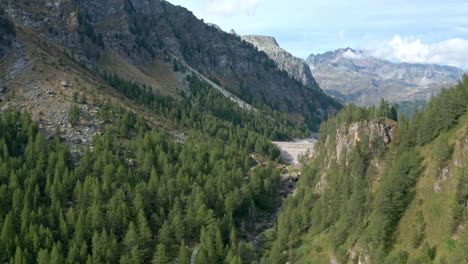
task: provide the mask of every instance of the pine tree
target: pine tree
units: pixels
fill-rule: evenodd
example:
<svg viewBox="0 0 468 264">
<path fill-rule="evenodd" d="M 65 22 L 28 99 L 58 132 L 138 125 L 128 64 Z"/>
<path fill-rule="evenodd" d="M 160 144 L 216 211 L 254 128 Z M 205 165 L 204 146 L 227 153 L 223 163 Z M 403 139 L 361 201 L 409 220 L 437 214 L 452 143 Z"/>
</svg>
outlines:
<svg viewBox="0 0 468 264">
<path fill-rule="evenodd" d="M 5 262 L 9 260 L 14 255 L 15 249 L 15 239 L 14 239 L 16 236 L 11 212 L 6 217 L 4 222 L 0 236 L 0 259 Z"/>
<path fill-rule="evenodd" d="M 151 258 L 150 249 L 152 238 L 151 230 L 150 229 L 143 210 L 141 208 L 140 210 L 137 217 L 138 229 L 139 243 L 144 259 L 149 259 Z"/>
<path fill-rule="evenodd" d="M 235 256 L 229 263 L 230 264 L 241 264 L 243 263 L 240 257 L 239 256 Z"/>
<path fill-rule="evenodd" d="M 133 222 L 130 222 L 129 227 L 125 236 L 124 241 L 125 251 L 125 255 L 126 253 L 131 264 L 132 263 L 139 263 L 141 262 L 143 258 L 143 254 L 140 247 L 140 242 L 137 230 Z"/>
<path fill-rule="evenodd" d="M 23 252 L 19 246 L 17 246 L 16 249 L 13 261 L 14 264 L 24 264 L 28 263 L 26 261 L 25 255 L 24 257 Z"/>
<path fill-rule="evenodd" d="M 60 242 L 58 244 L 54 244 L 50 257 L 50 264 L 62 264 L 64 263 L 64 259 L 61 250 L 62 252 L 62 248 Z"/>
<path fill-rule="evenodd" d="M 179 248 L 179 251 L 177 261 L 178 264 L 189 264 L 190 262 L 190 256 L 188 251 L 185 245 L 185 243 L 183 240 Z"/>
<path fill-rule="evenodd" d="M 37 263 L 40 264 L 49 264 L 50 262 L 50 258 L 49 253 L 47 249 L 40 249 L 37 256 Z M 71 261 L 74 261 L 72 260 L 68 259 Z"/>
<path fill-rule="evenodd" d="M 160 244 L 157 245 L 156 250 L 156 251 L 153 257 L 152 264 L 166 264 L 170 262 L 170 258 L 167 255 L 167 250 L 165 245 L 160 243 Z"/>
<path fill-rule="evenodd" d="M 73 104 L 69 111 L 68 116 L 69 114 L 69 119 L 70 123 L 74 126 L 78 124 L 80 120 L 81 111 L 77 104 Z"/>
</svg>

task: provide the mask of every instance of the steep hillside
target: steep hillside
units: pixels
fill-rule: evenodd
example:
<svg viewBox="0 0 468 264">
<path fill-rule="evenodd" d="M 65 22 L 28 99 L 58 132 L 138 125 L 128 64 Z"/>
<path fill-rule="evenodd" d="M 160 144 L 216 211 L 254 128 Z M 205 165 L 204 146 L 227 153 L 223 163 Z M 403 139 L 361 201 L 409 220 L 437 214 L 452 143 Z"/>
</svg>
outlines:
<svg viewBox="0 0 468 264">
<path fill-rule="evenodd" d="M 310 133 L 304 124 L 293 121 L 286 114 L 271 110 L 266 106 L 251 108 L 201 73 L 182 58 L 169 51 L 154 61 L 135 45 L 126 56 L 118 47 L 111 47 L 111 41 L 89 22 L 89 15 L 78 12 L 76 2 L 8 1 L 7 15 L 0 16 L 1 43 L 0 82 L 0 263 L 189 263 L 191 251 L 198 248 L 197 263 L 206 263 L 215 259 L 220 262 L 250 262 L 258 258 L 249 237 L 257 231 L 256 222 L 267 222 L 281 200 L 279 151 L 270 141 L 305 137 Z M 112 1 L 82 1 L 112 13 Z M 168 3 L 147 2 L 152 5 Z M 292 80 L 285 77 L 277 77 L 281 80 Z M 110 25 L 119 26 L 115 20 Z M 147 58 L 151 64 L 142 63 Z"/>
<path fill-rule="evenodd" d="M 281 211 L 275 228 L 264 235 L 269 241 L 263 263 L 389 263 L 466 263 L 468 259 L 468 182 L 468 76 L 462 83 L 432 99 L 425 110 L 410 120 L 404 118 L 397 122 L 386 117 L 390 111 L 385 103 L 376 108 L 347 107 L 336 117 L 324 123 L 321 128 L 321 136 L 316 146 L 315 155 L 302 172 L 296 193 L 287 200 Z"/>
<path fill-rule="evenodd" d="M 314 76 L 322 89 L 326 90 L 330 94 L 343 101 L 366 106 L 378 104 L 381 97 L 391 102 L 396 102 L 420 100 L 428 100 L 430 97 L 439 93 L 442 87 L 449 87 L 456 84 L 463 75 L 463 70 L 454 67 L 434 65 L 399 63 L 394 63 L 372 57 L 364 52 L 348 48 L 315 55 L 310 55 L 307 60 Z"/>
<path fill-rule="evenodd" d="M 186 88 L 177 76 L 171 76 L 170 67 L 163 66 L 169 62 L 174 65 L 173 70 L 178 70 L 176 61 L 180 60 L 246 102 L 260 108 L 265 107 L 288 113 L 300 121 L 305 120 L 310 128 L 317 128 L 319 122 L 341 107 L 316 86 L 306 87 L 280 70 L 265 54 L 259 52 L 251 45 L 244 42 L 237 36 L 220 31 L 198 19 L 189 11 L 181 7 L 174 6 L 165 1 L 125 0 L 94 1 L 68 0 L 53 3 L 45 0 L 37 1 L 20 0 L 12 2 L 8 8 L 6 0 L 1 0 L 3 4 L 16 23 L 33 31 L 42 39 L 66 47 L 75 59 L 90 66 L 98 66 L 109 71 L 118 72 L 125 79 L 137 81 L 158 90 L 163 94 L 176 95 Z"/>
<path fill-rule="evenodd" d="M 302 82 L 304 86 L 314 87 L 318 87 L 318 86 L 307 64 L 304 60 L 294 57 L 293 55 L 281 48 L 273 37 L 250 35 L 244 36 L 241 38 L 255 46 L 259 50 L 264 52 L 277 64 L 280 69 L 285 71 L 293 78 Z"/>
</svg>

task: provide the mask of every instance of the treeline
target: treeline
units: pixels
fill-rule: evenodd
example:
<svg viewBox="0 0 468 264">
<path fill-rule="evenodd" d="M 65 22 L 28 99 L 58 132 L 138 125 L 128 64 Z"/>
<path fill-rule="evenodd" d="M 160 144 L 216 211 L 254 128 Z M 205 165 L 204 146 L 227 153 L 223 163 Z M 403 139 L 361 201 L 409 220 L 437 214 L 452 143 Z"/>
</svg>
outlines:
<svg viewBox="0 0 468 264">
<path fill-rule="evenodd" d="M 425 111 L 417 112 L 410 122 L 410 131 L 415 134 L 410 143 L 414 144 L 423 145 L 428 143 L 435 139 L 440 133 L 448 130 L 458 123 L 458 119 L 467 112 L 468 92 L 468 76 L 465 75 L 461 83 L 450 89 L 444 89 L 439 96 L 434 97 L 427 105 Z"/>
<path fill-rule="evenodd" d="M 446 135 L 440 135 L 457 125 L 460 117 L 468 112 L 468 77 L 465 76 L 462 82 L 432 99 L 425 110 L 417 113 L 411 119 L 401 116 L 397 128 L 393 133 L 392 142 L 381 152 L 374 149 L 383 148 L 380 137 L 371 142 L 368 135 L 360 133 L 360 139 L 349 153 L 342 154 L 340 159 L 336 159 L 336 139 L 337 129 L 358 121 L 375 122 L 386 124 L 397 122 L 396 110 L 383 101 L 379 107 L 367 108 L 348 106 L 334 118 L 321 125 L 321 137 L 317 145 L 315 158 L 303 170 L 296 195 L 287 200 L 280 213 L 274 231 L 272 247 L 267 248 L 262 263 L 276 263 L 308 261 L 329 261 L 332 256 L 340 263 L 347 263 L 357 261 L 358 255 L 353 256 L 350 250 L 364 252 L 372 263 L 432 263 L 435 256 L 435 249 L 422 242 L 421 230 L 414 235 L 413 242 L 415 248 L 422 247 L 420 255 L 409 256 L 404 250 L 394 251 L 394 246 L 400 221 L 415 196 L 414 187 L 423 170 L 422 158 L 419 149 L 428 143 L 436 144 L 432 167 L 438 173 L 445 167 L 452 154 L 453 150 Z M 461 175 L 460 185 L 456 187 L 457 193 L 453 208 L 453 233 L 459 225 L 467 222 L 466 211 L 466 177 Z M 327 187 L 322 191 L 317 191 L 316 187 L 319 182 Z M 463 246 L 456 251 L 464 251 Z"/>
<path fill-rule="evenodd" d="M 271 140 L 289 140 L 295 138 L 308 136 L 308 129 L 302 124 L 291 120 L 287 115 L 264 108 L 257 111 L 246 111 L 206 83 L 195 77 L 191 76 L 186 77 L 189 84 L 190 94 L 180 99 L 161 95 L 150 87 L 121 79 L 116 75 L 103 72 L 102 77 L 113 87 L 129 98 L 144 104 L 156 113 L 163 116 L 166 119 L 183 126 L 207 132 L 226 128 L 231 130 L 239 128 L 254 132 L 263 136 Z"/>
</svg>

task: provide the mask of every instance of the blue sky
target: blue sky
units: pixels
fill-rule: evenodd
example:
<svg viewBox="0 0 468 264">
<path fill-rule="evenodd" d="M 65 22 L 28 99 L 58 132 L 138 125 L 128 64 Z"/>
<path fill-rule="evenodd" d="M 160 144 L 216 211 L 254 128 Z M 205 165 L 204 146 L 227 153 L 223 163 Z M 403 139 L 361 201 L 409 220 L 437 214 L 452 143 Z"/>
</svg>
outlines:
<svg viewBox="0 0 468 264">
<path fill-rule="evenodd" d="M 299 57 L 305 58 L 311 53 L 321 53 L 339 48 L 349 47 L 371 51 L 376 56 L 395 61 L 446 64 L 468 68 L 468 0 L 356 0 L 352 1 L 336 0 L 319 1 L 307 0 L 168 0 L 172 3 L 183 6 L 194 12 L 196 16 L 219 26 L 226 31 L 233 29 L 240 35 L 253 34 L 274 36 L 282 47 Z"/>
</svg>

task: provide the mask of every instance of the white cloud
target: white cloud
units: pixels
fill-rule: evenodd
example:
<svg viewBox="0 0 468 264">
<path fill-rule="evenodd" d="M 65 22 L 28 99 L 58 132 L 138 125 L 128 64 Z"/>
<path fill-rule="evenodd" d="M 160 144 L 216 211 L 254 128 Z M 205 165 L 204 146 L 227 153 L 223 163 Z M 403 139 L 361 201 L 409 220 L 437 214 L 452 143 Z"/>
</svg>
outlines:
<svg viewBox="0 0 468 264">
<path fill-rule="evenodd" d="M 210 14 L 215 15 L 220 15 L 231 16 L 238 15 L 253 14 L 256 9 L 258 4 L 258 0 L 208 0 L 205 6 L 205 11 Z"/>
<path fill-rule="evenodd" d="M 460 38 L 455 38 L 431 44 L 425 43 L 420 39 L 412 37 L 408 38 L 403 38 L 397 35 L 380 47 L 376 48 L 371 52 L 373 56 L 389 60 L 403 62 L 414 63 L 435 64 L 448 65 L 460 67 L 468 67 L 468 40 Z"/>
<path fill-rule="evenodd" d="M 352 50 L 348 50 L 346 51 L 341 55 L 345 58 L 350 59 L 361 59 L 363 58 L 362 54 L 353 52 Z"/>
</svg>

